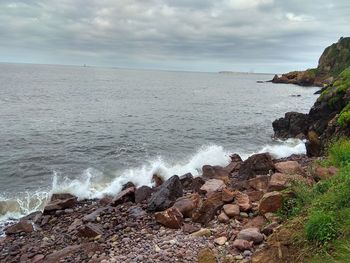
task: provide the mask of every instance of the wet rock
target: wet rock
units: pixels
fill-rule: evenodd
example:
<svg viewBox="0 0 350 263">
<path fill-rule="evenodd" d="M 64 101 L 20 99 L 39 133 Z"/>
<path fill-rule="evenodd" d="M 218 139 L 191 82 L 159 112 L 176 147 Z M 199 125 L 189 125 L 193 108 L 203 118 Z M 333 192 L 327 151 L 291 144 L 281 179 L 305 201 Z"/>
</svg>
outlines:
<svg viewBox="0 0 350 263">
<path fill-rule="evenodd" d="M 200 189 L 200 190 L 202 193 L 206 193 L 208 195 L 214 192 L 222 190 L 226 187 L 225 183 L 222 180 L 218 179 L 209 179 L 209 180 L 205 182 L 205 183 Z"/>
<path fill-rule="evenodd" d="M 241 211 L 248 211 L 252 208 L 252 204 L 250 200 L 248 195 L 244 193 L 237 191 L 235 193 L 235 197 L 236 203 L 239 207 Z"/>
<path fill-rule="evenodd" d="M 187 173 L 185 174 L 181 176 L 180 175 L 180 180 L 182 185 L 184 189 L 191 189 L 192 187 L 193 179 L 194 179 L 192 174 L 191 173 Z"/>
<path fill-rule="evenodd" d="M 175 207 L 171 207 L 164 211 L 155 213 L 154 215 L 157 222 L 169 228 L 176 229 L 182 228 L 181 227 L 183 223 L 183 216 L 179 210 Z"/>
<path fill-rule="evenodd" d="M 206 248 L 199 251 L 198 256 L 197 262 L 200 263 L 217 263 L 217 260 L 214 253 L 211 249 L 207 248 Z"/>
<path fill-rule="evenodd" d="M 29 233 L 33 232 L 34 230 L 33 226 L 31 222 L 27 220 L 21 220 L 17 223 L 14 223 L 16 224 L 10 226 L 5 229 L 5 233 L 8 235 L 20 233 L 22 232 Z"/>
<path fill-rule="evenodd" d="M 79 228 L 78 229 L 78 235 L 82 237 L 90 238 L 94 238 L 100 235 L 102 236 L 103 235 L 103 231 L 101 230 L 100 226 L 96 224 L 89 223 L 85 225 L 84 225 Z"/>
<path fill-rule="evenodd" d="M 255 244 L 259 244 L 264 241 L 264 236 L 260 233 L 258 228 L 248 228 L 240 231 L 237 236 L 237 239 L 241 239 L 246 240 L 250 242 L 251 241 Z"/>
<path fill-rule="evenodd" d="M 131 186 L 133 187 L 126 188 L 128 189 L 123 190 L 112 200 L 111 205 L 116 206 L 124 203 L 129 201 L 134 202 L 135 200 L 135 187 Z"/>
<path fill-rule="evenodd" d="M 222 190 L 222 201 L 226 203 L 229 203 L 233 201 L 234 199 L 235 193 L 230 190 L 226 188 Z"/>
<path fill-rule="evenodd" d="M 152 178 L 152 182 L 156 188 L 162 185 L 163 184 L 163 180 L 159 175 L 155 174 L 153 174 Z"/>
<path fill-rule="evenodd" d="M 47 205 L 44 208 L 43 214 L 47 214 L 55 212 L 57 210 L 63 210 L 68 208 L 72 208 L 76 205 L 77 201 L 77 197 L 69 197 L 71 198 L 63 199 L 56 199 L 52 201 Z"/>
<path fill-rule="evenodd" d="M 182 214 L 185 218 L 191 218 L 192 216 L 193 211 L 199 207 L 201 199 L 198 193 L 193 194 L 188 196 L 180 197 L 179 200 L 178 198 L 173 206 L 174 207 L 176 207 Z"/>
<path fill-rule="evenodd" d="M 279 210 L 282 206 L 282 195 L 280 192 L 274 191 L 275 192 L 271 192 L 264 194 L 264 195 L 260 202 L 259 207 L 259 212 L 263 214 L 270 212 L 275 212 Z"/>
<path fill-rule="evenodd" d="M 222 194 L 221 192 L 217 192 L 215 193 L 214 193 L 204 201 L 198 210 L 194 212 L 192 218 L 194 222 L 196 222 L 201 223 L 205 225 L 209 223 L 214 217 L 215 216 L 217 211 L 221 209 L 224 204 L 222 200 Z"/>
<path fill-rule="evenodd" d="M 161 211 L 166 209 L 170 207 L 175 201 L 175 200 L 183 195 L 183 188 L 179 178 L 177 175 L 174 175 L 164 183 L 163 183 L 158 191 L 153 194 L 148 204 L 148 210 L 151 211 Z"/>
<path fill-rule="evenodd" d="M 232 204 L 227 204 L 223 206 L 223 209 L 225 213 L 227 216 L 233 218 L 231 217 L 239 216 L 240 213 L 240 209 L 238 205 Z"/>
<path fill-rule="evenodd" d="M 249 180 L 248 183 L 249 186 L 255 190 L 260 191 L 266 191 L 268 189 L 269 183 L 269 176 L 267 175 L 262 175 L 258 176 Z"/>
<path fill-rule="evenodd" d="M 239 170 L 241 165 L 243 162 L 241 158 L 238 154 L 234 154 L 230 156 L 231 160 L 231 161 L 224 169 L 230 174 Z"/>
<path fill-rule="evenodd" d="M 303 170 L 301 166 L 298 162 L 294 161 L 287 161 L 283 162 L 275 163 L 276 170 L 281 173 L 286 174 L 292 174 L 290 175 L 297 174 L 303 174 Z"/>
<path fill-rule="evenodd" d="M 129 188 L 136 188 L 135 184 L 131 182 L 129 182 L 125 184 L 122 186 L 122 191 L 123 191 Z"/>
<path fill-rule="evenodd" d="M 274 171 L 275 167 L 272 161 L 272 159 L 270 155 L 266 153 L 262 153 L 260 154 L 256 154 L 251 156 L 245 161 L 244 161 L 239 170 L 238 176 L 237 179 L 241 181 L 246 180 L 253 178 L 257 175 L 265 175 L 269 174 L 270 171 Z"/>
<path fill-rule="evenodd" d="M 253 246 L 253 241 L 249 241 L 244 239 L 236 239 L 235 241 L 234 239 L 233 245 L 232 243 L 233 247 L 234 247 L 241 251 L 243 251 L 251 249 Z"/>
<path fill-rule="evenodd" d="M 150 198 L 154 190 L 151 188 L 147 186 L 141 186 L 135 190 L 135 203 L 139 204 L 146 200 Z"/>
<path fill-rule="evenodd" d="M 56 193 L 52 194 L 50 201 L 63 200 L 72 198 L 76 197 L 74 195 L 67 193 Z"/>
</svg>

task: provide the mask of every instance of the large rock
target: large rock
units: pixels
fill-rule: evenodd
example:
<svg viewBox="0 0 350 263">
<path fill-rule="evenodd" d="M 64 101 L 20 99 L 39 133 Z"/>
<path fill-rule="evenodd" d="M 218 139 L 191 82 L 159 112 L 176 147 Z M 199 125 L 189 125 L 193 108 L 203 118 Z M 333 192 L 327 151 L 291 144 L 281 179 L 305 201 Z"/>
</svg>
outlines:
<svg viewBox="0 0 350 263">
<path fill-rule="evenodd" d="M 240 213 L 240 209 L 238 205 L 232 204 L 227 204 L 223 206 L 223 209 L 225 213 L 227 216 L 233 218 L 231 217 L 239 216 Z"/>
<path fill-rule="evenodd" d="M 228 203 L 232 202 L 234 199 L 235 193 L 233 192 L 229 189 L 225 188 L 224 190 L 223 188 L 222 194 L 222 198 L 223 202 Z"/>
<path fill-rule="evenodd" d="M 187 173 L 185 174 L 181 176 L 180 175 L 180 180 L 184 189 L 191 189 L 192 187 L 194 177 L 193 176 L 191 173 Z"/>
<path fill-rule="evenodd" d="M 230 174 L 239 170 L 241 165 L 243 162 L 241 158 L 238 154 L 233 154 L 229 157 L 231 158 L 231 162 L 225 167 L 223 168 Z"/>
<path fill-rule="evenodd" d="M 215 216 L 217 211 L 221 209 L 224 204 L 222 200 L 222 193 L 220 192 L 216 192 L 211 195 L 205 200 L 197 211 L 195 211 L 192 217 L 193 221 L 201 223 L 205 225 L 209 223 L 214 217 Z"/>
<path fill-rule="evenodd" d="M 111 205 L 116 206 L 124 203 L 129 201 L 134 202 L 135 200 L 135 188 L 136 187 L 132 186 L 128 188 L 125 188 L 127 189 L 121 191 L 112 201 Z"/>
<path fill-rule="evenodd" d="M 290 186 L 290 178 L 288 175 L 281 173 L 276 173 L 272 175 L 270 180 L 268 190 L 271 191 L 280 191 L 285 189 Z"/>
<path fill-rule="evenodd" d="M 27 220 L 21 220 L 17 223 L 14 223 L 16 224 L 10 226 L 5 229 L 5 233 L 8 235 L 15 234 L 23 232 L 28 233 L 33 232 L 34 230 L 33 226 L 31 222 Z"/>
<path fill-rule="evenodd" d="M 191 218 L 192 216 L 193 211 L 199 207 L 201 199 L 198 193 L 194 193 L 194 194 L 188 196 L 180 197 L 180 198 L 176 200 L 175 204 L 172 206 L 177 208 L 185 218 Z"/>
<path fill-rule="evenodd" d="M 222 180 L 218 179 L 209 179 L 209 180 L 205 182 L 205 183 L 200 189 L 202 193 L 210 194 L 217 191 L 223 190 L 226 186 L 224 182 Z"/>
<path fill-rule="evenodd" d="M 248 195 L 244 193 L 237 191 L 235 193 L 235 201 L 238 206 L 239 206 L 240 210 L 245 212 L 250 210 L 252 208 L 252 204 Z"/>
<path fill-rule="evenodd" d="M 241 239 L 249 241 L 251 241 L 255 244 L 259 244 L 264 241 L 264 236 L 260 233 L 258 228 L 247 228 L 240 231 L 237 236 L 237 239 Z"/>
<path fill-rule="evenodd" d="M 269 174 L 270 171 L 274 171 L 275 167 L 271 157 L 268 153 L 260 153 L 262 154 L 257 154 L 253 155 L 250 157 L 245 161 L 243 163 L 240 168 L 237 179 L 241 181 L 244 180 L 248 180 L 255 177 L 257 175 L 265 175 Z"/>
<path fill-rule="evenodd" d="M 148 210 L 151 211 L 160 211 L 164 210 L 168 208 L 174 203 L 176 199 L 182 196 L 183 196 L 183 188 L 180 180 L 178 176 L 174 175 L 164 183 L 161 185 L 159 190 L 153 194 L 148 204 Z"/>
<path fill-rule="evenodd" d="M 142 186 L 138 188 L 137 188 L 135 192 L 135 203 L 140 203 L 146 200 L 152 195 L 153 191 L 153 189 L 147 186 Z"/>
<path fill-rule="evenodd" d="M 282 207 L 283 202 L 283 198 L 281 193 L 276 191 L 272 192 L 271 192 L 264 194 L 264 195 L 260 202 L 259 207 L 259 212 L 265 214 L 263 213 L 276 212 Z"/>
<path fill-rule="evenodd" d="M 258 176 L 249 180 L 248 183 L 249 186 L 255 190 L 260 191 L 266 191 L 268 189 L 269 181 L 269 176 L 267 175 L 262 175 Z"/>
<path fill-rule="evenodd" d="M 284 161 L 286 162 L 281 162 L 275 163 L 276 170 L 281 173 L 288 174 L 303 174 L 303 170 L 301 166 L 298 162 L 294 161 Z"/>
<path fill-rule="evenodd" d="M 157 222 L 169 228 L 176 229 L 182 228 L 181 227 L 183 223 L 183 216 L 179 210 L 175 207 L 171 207 L 164 211 L 155 213 L 154 215 Z"/>
<path fill-rule="evenodd" d="M 235 241 L 234 239 L 233 245 L 232 243 L 233 247 L 234 247 L 241 251 L 248 250 L 249 250 L 253 247 L 253 243 L 252 241 L 248 241 L 244 239 L 236 239 Z"/>
<path fill-rule="evenodd" d="M 272 124 L 275 136 L 276 137 L 285 139 L 289 138 L 293 138 L 302 135 L 306 137 L 309 125 L 310 120 L 308 115 L 306 114 L 295 112 L 286 112 L 285 117 L 275 120 Z"/>
<path fill-rule="evenodd" d="M 205 184 L 205 180 L 201 177 L 197 177 L 193 179 L 192 184 L 192 189 L 193 191 L 198 193 L 200 192 L 200 188 Z"/>
<path fill-rule="evenodd" d="M 202 168 L 202 173 L 203 171 L 202 177 L 208 179 L 219 179 L 224 181 L 228 181 L 230 174 L 226 169 L 220 166 L 218 166 L 204 165 Z"/>
<path fill-rule="evenodd" d="M 48 214 L 53 212 L 57 210 L 63 210 L 69 208 L 71 208 L 75 206 L 77 202 L 77 197 L 73 197 L 75 196 L 64 199 L 56 199 L 45 206 L 44 209 L 43 214 Z"/>
</svg>

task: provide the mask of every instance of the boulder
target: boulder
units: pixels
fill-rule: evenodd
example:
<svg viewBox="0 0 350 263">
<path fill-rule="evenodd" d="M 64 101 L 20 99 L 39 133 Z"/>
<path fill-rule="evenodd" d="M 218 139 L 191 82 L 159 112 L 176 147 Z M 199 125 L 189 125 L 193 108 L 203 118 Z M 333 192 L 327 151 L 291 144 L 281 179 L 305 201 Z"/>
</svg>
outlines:
<svg viewBox="0 0 350 263">
<path fill-rule="evenodd" d="M 232 245 L 237 249 L 241 251 L 249 250 L 253 247 L 253 243 L 252 241 L 248 241 L 243 239 L 235 239 Z"/>
<path fill-rule="evenodd" d="M 100 226 L 96 224 L 89 223 L 87 224 L 82 226 L 78 228 L 78 236 L 84 237 L 87 238 L 94 238 L 98 236 L 102 236 L 103 234 L 103 232 Z"/>
<path fill-rule="evenodd" d="M 276 173 L 272 175 L 269 184 L 268 191 L 280 191 L 285 189 L 289 187 L 290 185 L 290 179 L 291 179 L 288 175 L 281 173 Z"/>
<path fill-rule="evenodd" d="M 191 189 L 192 187 L 193 180 L 194 178 L 192 174 L 191 173 L 187 173 L 181 176 L 180 177 L 180 181 L 184 189 Z"/>
<path fill-rule="evenodd" d="M 183 216 L 179 210 L 175 207 L 171 207 L 164 211 L 160 212 L 156 212 L 154 215 L 157 222 L 165 226 L 166 227 L 174 229 L 180 229 L 183 223 Z"/>
<path fill-rule="evenodd" d="M 206 179 L 219 179 L 224 181 L 225 182 L 229 180 L 230 173 L 227 170 L 220 166 L 218 166 L 204 165 L 202 168 L 202 177 Z"/>
<path fill-rule="evenodd" d="M 243 162 L 241 158 L 238 154 L 233 154 L 229 157 L 231 158 L 231 162 L 225 167 L 223 168 L 230 174 L 239 170 L 241 165 Z"/>
<path fill-rule="evenodd" d="M 68 208 L 72 208 L 76 205 L 77 201 L 77 197 L 73 197 L 75 196 L 64 199 L 55 199 L 54 201 L 50 201 L 50 203 L 45 206 L 44 209 L 43 214 L 48 214 L 56 211 L 57 210 L 63 210 Z"/>
<path fill-rule="evenodd" d="M 237 178 L 239 181 L 248 180 L 255 177 L 257 175 L 266 175 L 275 170 L 275 167 L 271 157 L 268 153 L 263 153 L 259 154 L 256 154 L 251 156 L 245 161 L 244 161 L 239 170 Z"/>
<path fill-rule="evenodd" d="M 218 221 L 221 223 L 227 223 L 231 220 L 230 219 L 226 214 L 225 212 L 221 212 L 218 217 Z"/>
<path fill-rule="evenodd" d="M 153 189 L 147 186 L 141 186 L 135 190 L 135 203 L 139 204 L 148 199 L 152 194 L 153 193 Z"/>
<path fill-rule="evenodd" d="M 225 183 L 222 180 L 218 179 L 209 179 L 209 180 L 204 183 L 204 184 L 200 189 L 201 193 L 204 193 L 208 195 L 214 192 L 222 190 L 226 187 Z"/>
<path fill-rule="evenodd" d="M 233 201 L 234 199 L 234 197 L 235 193 L 230 190 L 226 188 L 222 190 L 222 201 L 226 203 L 229 203 Z"/>
<path fill-rule="evenodd" d="M 174 207 L 176 207 L 182 214 L 185 218 L 191 218 L 192 216 L 193 211 L 199 207 L 201 199 L 198 193 L 195 193 L 188 196 L 181 197 L 178 199 L 176 201 L 173 206 Z"/>
<path fill-rule="evenodd" d="M 246 193 L 248 196 L 251 202 L 256 202 L 258 201 L 263 197 L 264 193 L 263 191 L 247 191 Z"/>
<path fill-rule="evenodd" d="M 260 233 L 258 228 L 247 228 L 240 231 L 237 236 L 237 239 L 241 239 L 246 240 L 250 242 L 252 241 L 255 244 L 259 244 L 264 241 L 264 236 Z"/>
<path fill-rule="evenodd" d="M 280 138 L 286 139 L 289 138 L 293 138 L 301 134 L 302 134 L 306 135 L 308 130 L 310 120 L 308 115 L 306 114 L 295 112 L 289 112 L 285 114 L 285 117 L 275 120 L 272 124 L 274 132 L 275 137 Z"/>
<path fill-rule="evenodd" d="M 264 216 L 258 215 L 260 216 L 257 216 L 252 219 L 245 224 L 243 228 L 256 228 L 260 230 L 267 222 L 266 218 Z"/>
<path fill-rule="evenodd" d="M 112 201 L 111 205 L 114 206 L 116 206 L 130 201 L 133 202 L 135 201 L 135 188 L 133 185 L 132 187 L 126 188 L 126 189 L 121 191 Z"/>
<path fill-rule="evenodd" d="M 245 212 L 250 210 L 252 208 L 252 204 L 250 200 L 248 195 L 244 193 L 237 191 L 235 193 L 235 200 L 237 205 L 239 206 L 240 210 Z"/>
<path fill-rule="evenodd" d="M 248 180 L 248 185 L 255 190 L 260 191 L 266 191 L 268 189 L 269 183 L 269 176 L 267 175 L 260 175 L 256 177 Z"/>
<path fill-rule="evenodd" d="M 237 216 L 239 216 L 240 212 L 240 209 L 238 205 L 232 204 L 227 204 L 223 206 L 223 209 L 226 215 L 231 218 Z"/>
<path fill-rule="evenodd" d="M 34 231 L 34 230 L 33 226 L 31 222 L 27 220 L 20 220 L 19 222 L 6 228 L 5 229 L 5 233 L 8 235 L 15 234 L 23 232 L 26 233 L 30 233 Z"/>
<path fill-rule="evenodd" d="M 301 166 L 298 162 L 294 161 L 284 161 L 286 162 L 281 162 L 275 163 L 276 170 L 281 173 L 286 174 L 292 174 L 290 175 L 297 174 L 303 174 L 303 170 Z"/>
<path fill-rule="evenodd" d="M 193 213 L 192 219 L 195 222 L 201 223 L 205 225 L 209 223 L 214 217 L 215 216 L 217 211 L 221 209 L 224 204 L 222 200 L 222 193 L 220 192 L 215 192 L 203 202 L 199 209 Z"/>
<path fill-rule="evenodd" d="M 280 192 L 274 191 L 275 192 L 271 192 L 264 194 L 264 195 L 260 201 L 259 208 L 259 212 L 263 214 L 270 212 L 276 212 L 282 207 L 283 201 L 282 195 Z"/>
<path fill-rule="evenodd" d="M 202 177 L 197 177 L 193 179 L 192 184 L 192 189 L 193 191 L 198 193 L 200 192 L 200 188 L 201 188 L 203 184 L 204 186 L 205 181 Z"/>
<path fill-rule="evenodd" d="M 175 201 L 175 200 L 183 195 L 183 188 L 180 180 L 178 176 L 174 175 L 164 183 L 161 185 L 159 190 L 153 194 L 148 204 L 148 210 L 151 211 L 161 211 L 166 209 L 170 207 Z"/>
</svg>

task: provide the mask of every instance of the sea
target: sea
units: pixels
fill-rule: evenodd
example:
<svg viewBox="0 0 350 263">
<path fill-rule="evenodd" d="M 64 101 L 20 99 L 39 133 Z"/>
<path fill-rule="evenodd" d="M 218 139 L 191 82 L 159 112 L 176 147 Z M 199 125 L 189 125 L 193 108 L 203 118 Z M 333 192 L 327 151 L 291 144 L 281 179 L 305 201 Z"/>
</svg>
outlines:
<svg viewBox="0 0 350 263">
<path fill-rule="evenodd" d="M 0 68 L 0 225 L 42 208 L 52 193 L 69 192 L 82 199 L 97 198 L 118 193 L 124 184 L 130 181 L 137 186 L 152 185 L 151 178 L 154 173 L 166 179 L 175 174 L 180 175 L 190 172 L 195 176 L 201 175 L 201 167 L 206 164 L 223 166 L 228 164 L 230 154 L 237 153 L 244 159 L 255 153 L 268 152 L 276 158 L 305 153 L 304 141 L 292 139 L 282 141 L 273 139 L 272 121 L 289 111 L 308 112 L 317 97 L 314 93 L 319 88 L 261 82 L 272 79 L 272 74 L 179 72 L 173 71 L 139 70 L 82 66 L 66 66 L 1 63 Z"/>
</svg>

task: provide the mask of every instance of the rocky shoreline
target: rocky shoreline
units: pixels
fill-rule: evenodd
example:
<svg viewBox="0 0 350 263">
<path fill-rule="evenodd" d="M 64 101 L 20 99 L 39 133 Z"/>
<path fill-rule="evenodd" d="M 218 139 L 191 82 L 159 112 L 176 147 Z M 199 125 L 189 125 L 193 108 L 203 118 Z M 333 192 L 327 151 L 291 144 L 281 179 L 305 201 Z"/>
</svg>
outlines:
<svg viewBox="0 0 350 263">
<path fill-rule="evenodd" d="M 232 155 L 230 164 L 224 167 L 205 165 L 201 176 L 195 178 L 190 174 L 179 176 L 175 175 L 166 181 L 155 175 L 153 188 L 145 186 L 137 188 L 129 182 L 118 195 L 106 197 L 100 200 L 80 200 L 69 194 L 54 194 L 42 213 L 36 212 L 24 217 L 14 224 L 6 227 L 6 236 L 0 239 L 0 262 L 91 262 L 197 262 L 201 263 L 222 262 L 261 262 L 255 260 L 255 256 L 267 246 L 266 238 L 281 226 L 281 221 L 276 212 L 283 206 L 283 198 L 288 192 L 283 191 L 294 181 L 301 181 L 311 184 L 317 179 L 309 165 L 316 159 L 303 155 L 273 161 L 268 153 L 254 155 L 243 162 L 238 155 Z M 318 171 L 322 174 L 333 173 L 333 171 Z"/>
</svg>

